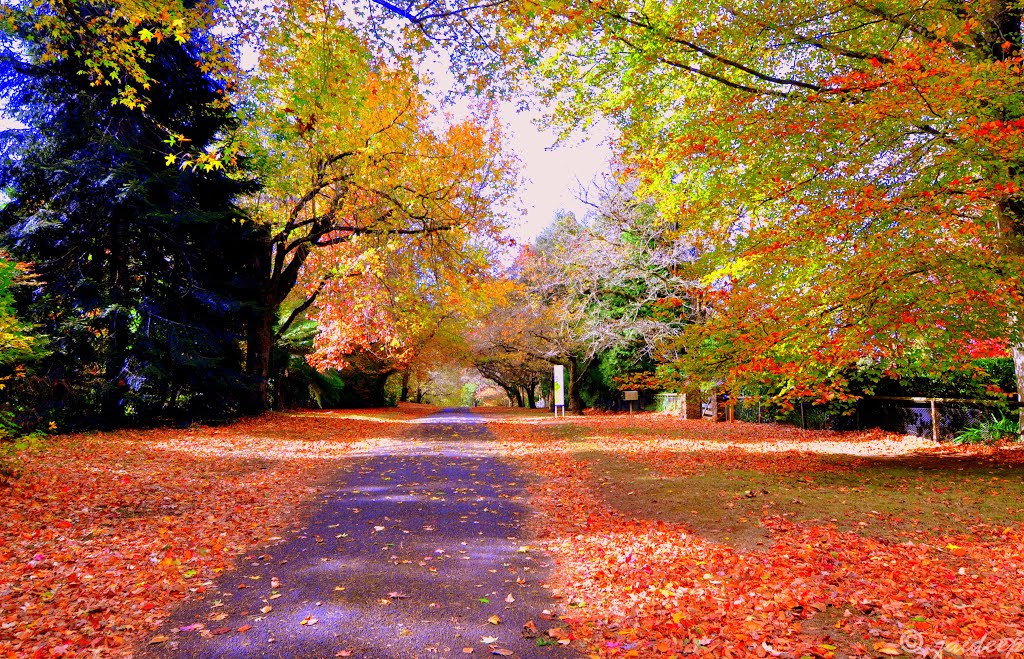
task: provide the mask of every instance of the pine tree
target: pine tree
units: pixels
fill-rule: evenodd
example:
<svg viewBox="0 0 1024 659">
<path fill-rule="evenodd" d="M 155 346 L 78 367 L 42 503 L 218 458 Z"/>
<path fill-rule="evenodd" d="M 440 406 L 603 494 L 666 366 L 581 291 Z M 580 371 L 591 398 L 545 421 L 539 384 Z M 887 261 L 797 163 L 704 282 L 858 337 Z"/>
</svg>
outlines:
<svg viewBox="0 0 1024 659">
<path fill-rule="evenodd" d="M 0 86 L 8 108 L 26 128 L 3 132 L 0 185 L 12 199 L 0 212 L 0 239 L 15 256 L 32 262 L 42 284 L 21 300 L 22 311 L 52 338 L 53 353 L 44 366 L 56 396 L 53 402 L 81 423 L 98 419 L 106 425 L 159 420 L 174 416 L 219 416 L 234 411 L 246 394 L 239 334 L 251 306 L 256 279 L 252 271 L 255 231 L 233 200 L 254 188 L 252 181 L 221 171 L 174 167 L 167 160 L 167 135 L 182 135 L 197 153 L 232 129 L 232 112 L 222 103 L 224 90 L 198 67 L 197 37 L 182 45 L 169 39 L 148 44 L 148 70 L 153 82 L 145 109 L 119 104 L 116 86 L 93 86 L 71 46 L 57 59 L 39 57 L 47 34 L 39 33 L 0 63 Z M 103 8 L 68 2 L 69 21 L 87 21 Z M 31 26 L 23 25 L 17 34 L 31 35 Z"/>
</svg>

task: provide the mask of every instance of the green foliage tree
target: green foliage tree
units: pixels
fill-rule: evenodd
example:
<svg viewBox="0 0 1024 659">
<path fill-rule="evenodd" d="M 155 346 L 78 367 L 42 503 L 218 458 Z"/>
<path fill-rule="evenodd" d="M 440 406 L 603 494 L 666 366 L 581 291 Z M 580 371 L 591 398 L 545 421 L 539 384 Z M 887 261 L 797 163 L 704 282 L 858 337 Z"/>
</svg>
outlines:
<svg viewBox="0 0 1024 659">
<path fill-rule="evenodd" d="M 39 339 L 33 335 L 31 327 L 17 316 L 14 295 L 14 287 L 25 275 L 24 268 L 0 251 L 0 369 L 32 359 L 38 352 Z M 4 383 L 0 378 L 0 386 Z"/>
<path fill-rule="evenodd" d="M 39 282 L 19 296 L 23 313 L 52 339 L 52 354 L 39 369 L 48 384 L 47 402 L 78 423 L 147 422 L 168 417 L 217 416 L 233 413 L 245 388 L 238 332 L 253 298 L 253 230 L 232 199 L 255 188 L 242 174 L 212 167 L 171 167 L 168 155 L 183 139 L 200 151 L 229 132 L 234 122 L 223 101 L 224 89 L 196 66 L 202 55 L 193 42 L 152 39 L 145 49 L 144 71 L 154 81 L 145 110 L 120 103 L 117 87 L 96 84 L 80 72 L 88 67 L 88 53 L 67 44 L 55 54 L 52 33 L 26 15 L 8 15 L 16 38 L 0 58 L 0 87 L 9 112 L 24 126 L 3 132 L 0 182 L 12 199 L 0 212 L 3 244 L 20 258 L 33 262 Z M 61 19 L 74 24 L 107 18 L 106 6 L 71 3 L 59 7 Z"/>
</svg>

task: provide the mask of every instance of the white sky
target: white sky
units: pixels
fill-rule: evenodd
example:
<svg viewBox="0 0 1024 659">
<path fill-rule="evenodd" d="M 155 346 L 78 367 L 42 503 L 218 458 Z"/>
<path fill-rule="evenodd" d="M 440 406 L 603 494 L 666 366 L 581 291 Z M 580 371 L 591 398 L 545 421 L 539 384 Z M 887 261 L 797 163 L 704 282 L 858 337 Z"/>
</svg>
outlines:
<svg viewBox="0 0 1024 659">
<path fill-rule="evenodd" d="M 506 128 L 504 139 L 506 147 L 518 155 L 525 181 L 519 192 L 519 199 L 526 213 L 517 226 L 510 228 L 510 234 L 519 242 L 530 242 L 551 221 L 558 210 L 569 210 L 581 217 L 585 212 L 584 205 L 577 199 L 580 189 L 588 186 L 599 175 L 608 171 L 611 152 L 608 142 L 609 130 L 606 125 L 585 135 L 574 135 L 559 143 L 556 132 L 539 127 L 545 112 L 539 100 L 532 104 L 529 110 L 517 113 L 515 101 L 506 101 L 499 104 L 499 115 Z M 453 87 L 459 88 L 449 69 L 447 54 L 442 52 L 428 58 L 420 67 L 431 81 L 426 91 L 436 100 L 444 98 Z M 469 101 L 461 101 L 443 109 L 457 119 L 468 113 Z"/>
<path fill-rule="evenodd" d="M 519 241 L 528 242 L 550 223 L 557 211 L 562 209 L 572 211 L 579 217 L 587 211 L 577 197 L 581 187 L 587 187 L 600 174 L 608 171 L 611 152 L 607 143 L 607 132 L 603 131 L 584 136 L 574 136 L 562 144 L 556 144 L 556 137 L 552 132 L 540 129 L 532 121 L 540 116 L 540 112 L 516 113 L 511 104 L 504 104 L 500 113 L 509 130 L 506 139 L 508 146 L 517 153 L 522 163 L 523 173 L 527 181 L 521 190 L 520 196 L 527 213 L 520 226 L 514 228 L 509 232 Z"/>
</svg>

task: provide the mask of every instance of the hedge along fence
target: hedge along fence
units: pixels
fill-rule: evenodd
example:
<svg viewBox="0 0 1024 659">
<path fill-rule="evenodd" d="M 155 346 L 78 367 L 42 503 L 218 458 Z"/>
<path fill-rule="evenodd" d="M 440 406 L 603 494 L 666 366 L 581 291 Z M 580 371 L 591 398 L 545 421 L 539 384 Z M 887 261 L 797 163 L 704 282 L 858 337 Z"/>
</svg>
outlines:
<svg viewBox="0 0 1024 659">
<path fill-rule="evenodd" d="M 825 407 L 808 403 L 796 404 L 792 410 L 782 414 L 779 406 L 765 404 L 755 398 L 741 397 L 735 404 L 733 415 L 735 420 L 753 423 L 786 423 L 809 429 L 858 430 L 877 427 L 887 431 L 932 438 L 936 441 L 951 439 L 962 430 L 1003 414 L 1014 414 L 1022 406 L 1013 393 L 1007 400 L 880 396 L 860 399 L 853 413 L 847 415 L 831 413 Z M 701 404 L 711 397 L 700 394 L 659 393 L 655 397 L 654 411 L 677 413 L 684 418 L 701 419 Z"/>
<path fill-rule="evenodd" d="M 1003 401 L 972 399 L 922 397 L 900 397 L 880 396 L 863 399 L 858 403 L 855 422 L 858 427 L 878 427 L 886 430 L 921 436 L 929 436 L 934 440 L 950 439 L 965 428 L 977 425 L 1001 414 L 1015 414 L 1021 406 L 1014 394 L 1010 400 Z"/>
</svg>

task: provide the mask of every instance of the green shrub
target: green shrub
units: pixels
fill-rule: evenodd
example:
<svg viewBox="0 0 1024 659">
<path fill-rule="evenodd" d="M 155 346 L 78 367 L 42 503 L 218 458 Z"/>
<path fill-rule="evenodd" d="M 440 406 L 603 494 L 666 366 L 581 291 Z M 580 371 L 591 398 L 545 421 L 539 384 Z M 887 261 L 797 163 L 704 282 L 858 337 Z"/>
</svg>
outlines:
<svg viewBox="0 0 1024 659">
<path fill-rule="evenodd" d="M 991 444 L 1004 439 L 1018 440 L 1020 429 L 1018 421 L 1001 416 L 998 418 L 993 415 L 989 421 L 984 421 L 976 426 L 970 427 L 958 433 L 953 440 L 953 444 Z"/>
</svg>

